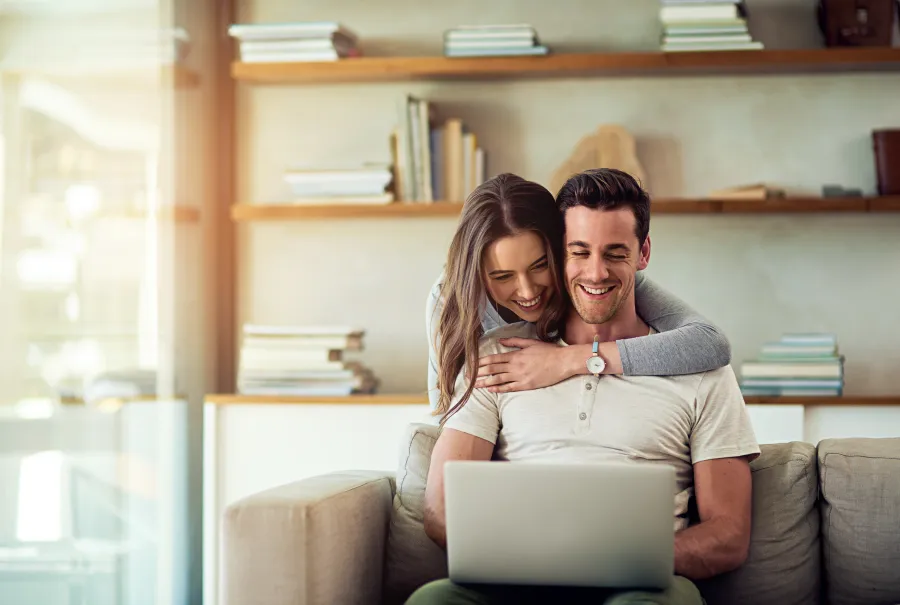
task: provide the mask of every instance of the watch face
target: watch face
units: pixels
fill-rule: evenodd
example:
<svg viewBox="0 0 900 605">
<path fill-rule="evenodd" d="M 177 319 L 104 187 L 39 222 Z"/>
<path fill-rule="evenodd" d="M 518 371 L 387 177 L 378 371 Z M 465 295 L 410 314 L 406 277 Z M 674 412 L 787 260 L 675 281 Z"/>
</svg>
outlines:
<svg viewBox="0 0 900 605">
<path fill-rule="evenodd" d="M 587 368 L 591 374 L 598 374 L 602 373 L 605 368 L 606 364 L 602 357 L 597 356 L 593 356 L 587 359 Z"/>
</svg>

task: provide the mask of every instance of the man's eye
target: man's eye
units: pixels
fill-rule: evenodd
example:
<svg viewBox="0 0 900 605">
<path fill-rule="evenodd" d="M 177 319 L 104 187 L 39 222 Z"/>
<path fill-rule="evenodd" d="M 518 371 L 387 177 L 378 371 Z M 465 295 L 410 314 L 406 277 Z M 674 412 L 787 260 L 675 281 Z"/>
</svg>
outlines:
<svg viewBox="0 0 900 605">
<path fill-rule="evenodd" d="M 584 257 L 588 256 L 588 253 L 586 252 L 574 252 L 570 254 L 575 257 Z"/>
<path fill-rule="evenodd" d="M 620 255 L 609 255 L 609 258 L 613 260 L 625 260 L 627 257 L 628 256 Z"/>
</svg>

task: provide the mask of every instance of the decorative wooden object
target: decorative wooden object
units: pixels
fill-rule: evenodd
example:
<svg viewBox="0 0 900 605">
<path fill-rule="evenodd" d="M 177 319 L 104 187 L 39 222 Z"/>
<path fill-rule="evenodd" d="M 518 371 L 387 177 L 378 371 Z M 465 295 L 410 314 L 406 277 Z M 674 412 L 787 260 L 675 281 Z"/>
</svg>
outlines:
<svg viewBox="0 0 900 605">
<path fill-rule="evenodd" d="M 596 131 L 582 138 L 576 145 L 573 151 L 551 177 L 550 190 L 555 196 L 569 177 L 585 170 L 595 168 L 613 168 L 621 170 L 636 178 L 646 190 L 647 186 L 646 175 L 637 157 L 635 139 L 624 127 L 617 125 L 601 125 Z"/>
</svg>

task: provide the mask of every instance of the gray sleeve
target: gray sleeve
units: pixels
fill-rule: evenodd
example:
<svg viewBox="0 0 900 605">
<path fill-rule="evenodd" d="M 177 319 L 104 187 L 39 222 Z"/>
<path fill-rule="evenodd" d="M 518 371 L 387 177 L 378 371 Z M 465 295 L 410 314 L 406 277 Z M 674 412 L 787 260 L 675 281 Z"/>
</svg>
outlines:
<svg viewBox="0 0 900 605">
<path fill-rule="evenodd" d="M 436 409 L 440 394 L 438 388 L 438 363 L 434 337 L 439 325 L 439 320 L 443 305 L 443 301 L 440 297 L 440 284 L 436 284 L 430 292 L 426 302 L 425 323 L 429 354 L 428 360 L 427 386 L 429 402 L 432 409 Z"/>
<path fill-rule="evenodd" d="M 675 296 L 639 273 L 635 286 L 635 298 L 638 315 L 660 333 L 654 335 L 617 341 L 625 375 L 652 375 L 665 376 L 698 373 L 716 369 L 729 365 L 731 354 L 730 343 L 722 331 Z"/>
</svg>

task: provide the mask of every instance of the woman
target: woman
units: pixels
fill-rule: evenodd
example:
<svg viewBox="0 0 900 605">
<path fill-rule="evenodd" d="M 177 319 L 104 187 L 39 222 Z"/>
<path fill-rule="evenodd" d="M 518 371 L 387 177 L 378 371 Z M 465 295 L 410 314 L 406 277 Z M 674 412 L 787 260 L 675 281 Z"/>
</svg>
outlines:
<svg viewBox="0 0 900 605">
<path fill-rule="evenodd" d="M 562 281 L 563 219 L 550 192 L 540 185 L 511 174 L 502 174 L 482 184 L 469 195 L 449 250 L 445 271 L 431 290 L 426 309 L 426 327 L 430 343 L 428 387 L 430 403 L 436 415 L 443 416 L 462 406 L 475 388 L 488 388 L 495 393 L 547 387 L 577 374 L 588 373 L 584 363 L 591 354 L 591 345 L 559 347 L 553 341 L 569 307 Z M 679 300 L 638 273 L 635 288 L 636 309 L 643 320 L 658 331 L 655 335 L 600 344 L 600 353 L 607 363 L 604 373 L 634 375 L 675 375 L 703 372 L 726 365 L 730 360 L 730 344 L 718 329 Z M 478 341 L 488 330 L 521 320 L 535 322 L 540 340 L 508 339 L 502 343 L 521 350 L 478 359 Z M 458 373 L 465 366 L 468 377 L 466 391 L 452 410 L 450 406 Z"/>
</svg>

